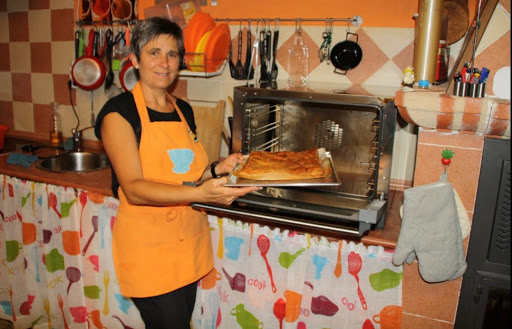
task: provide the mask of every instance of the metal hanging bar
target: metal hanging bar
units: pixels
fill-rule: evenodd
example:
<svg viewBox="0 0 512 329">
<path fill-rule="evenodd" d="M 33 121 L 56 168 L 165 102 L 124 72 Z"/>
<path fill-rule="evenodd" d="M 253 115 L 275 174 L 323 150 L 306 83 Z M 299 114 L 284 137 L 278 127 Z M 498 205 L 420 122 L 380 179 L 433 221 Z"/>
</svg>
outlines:
<svg viewBox="0 0 512 329">
<path fill-rule="evenodd" d="M 345 22 L 352 23 L 353 26 L 360 26 L 362 23 L 362 17 L 357 15 L 351 18 L 261 18 L 257 19 L 253 18 L 217 18 L 214 20 L 218 21 L 229 22 L 254 21 L 256 20 L 282 22 L 296 22 L 299 20 L 302 22 L 324 22 L 328 20 L 334 22 Z"/>
</svg>

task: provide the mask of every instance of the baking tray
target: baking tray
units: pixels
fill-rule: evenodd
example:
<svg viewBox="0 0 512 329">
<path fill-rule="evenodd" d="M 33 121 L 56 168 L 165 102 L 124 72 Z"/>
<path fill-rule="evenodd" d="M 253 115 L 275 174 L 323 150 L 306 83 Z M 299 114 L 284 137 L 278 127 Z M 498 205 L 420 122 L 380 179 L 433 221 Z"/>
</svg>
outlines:
<svg viewBox="0 0 512 329">
<path fill-rule="evenodd" d="M 224 186 L 233 187 L 255 186 L 268 187 L 303 187 L 326 186 L 338 186 L 342 184 L 335 170 L 330 152 L 326 151 L 323 153 L 328 161 L 328 163 L 331 167 L 331 174 L 322 178 L 298 180 L 251 180 L 237 177 L 231 173 L 228 177 L 228 183 Z M 244 162 L 237 164 L 232 172 L 236 172 L 240 166 L 243 166 L 249 155 L 245 155 L 244 158 L 245 158 Z"/>
</svg>

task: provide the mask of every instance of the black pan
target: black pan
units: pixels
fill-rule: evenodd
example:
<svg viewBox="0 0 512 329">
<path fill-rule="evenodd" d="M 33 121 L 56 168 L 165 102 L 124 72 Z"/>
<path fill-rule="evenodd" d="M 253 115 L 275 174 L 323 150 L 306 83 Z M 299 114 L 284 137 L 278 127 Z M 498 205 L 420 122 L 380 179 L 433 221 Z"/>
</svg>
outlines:
<svg viewBox="0 0 512 329">
<path fill-rule="evenodd" d="M 348 70 L 355 68 L 361 61 L 362 57 L 362 51 L 361 47 L 357 44 L 357 34 L 351 32 L 347 32 L 346 40 L 338 43 L 332 48 L 330 55 L 330 59 L 333 64 L 337 69 L 343 71 L 341 72 L 334 71 L 337 73 L 346 74 Z M 349 34 L 356 35 L 356 42 L 348 40 Z"/>
</svg>

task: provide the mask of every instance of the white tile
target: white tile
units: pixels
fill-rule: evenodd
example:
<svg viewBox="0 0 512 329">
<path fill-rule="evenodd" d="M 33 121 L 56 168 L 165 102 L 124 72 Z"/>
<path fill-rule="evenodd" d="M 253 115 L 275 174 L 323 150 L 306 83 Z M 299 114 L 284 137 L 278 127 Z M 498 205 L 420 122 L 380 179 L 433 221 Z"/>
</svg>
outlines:
<svg viewBox="0 0 512 329">
<path fill-rule="evenodd" d="M 397 55 L 407 47 L 414 41 L 414 28 L 363 28 L 366 33 L 386 55 L 387 57 L 391 59 Z"/>
<path fill-rule="evenodd" d="M 477 56 L 484 50 L 497 40 L 507 33 L 510 33 L 510 26 L 511 22 L 509 14 L 501 5 L 497 6 L 481 39 L 476 52 Z"/>
<path fill-rule="evenodd" d="M 221 95 L 221 87 L 222 83 L 219 79 L 213 78 L 208 79 L 200 78 L 195 78 L 188 81 L 188 92 L 187 96 L 189 100 L 202 101 L 216 101 L 220 99 Z"/>
<path fill-rule="evenodd" d="M 33 132 L 35 131 L 34 126 L 33 104 L 26 102 L 13 102 L 14 130 Z"/>
<path fill-rule="evenodd" d="M 13 97 L 12 92 L 12 84 L 11 73 L 9 72 L 0 72 L 0 83 L 2 86 L 0 89 L 0 101 L 12 101 Z"/>
<path fill-rule="evenodd" d="M 74 8 L 74 0 L 50 0 L 50 8 L 53 9 L 65 9 Z"/>
<path fill-rule="evenodd" d="M 51 23 L 50 10 L 29 10 L 28 13 L 29 35 L 29 40 L 32 42 L 51 42 Z"/>
<path fill-rule="evenodd" d="M 385 64 L 376 72 L 365 81 L 363 84 L 366 90 L 373 86 L 386 86 L 394 89 L 394 88 L 398 89 L 402 84 L 403 74 L 400 68 L 392 61 L 390 60 Z"/>
<path fill-rule="evenodd" d="M 10 71 L 17 73 L 31 73 L 31 63 L 30 42 L 9 42 L 10 60 Z"/>
<path fill-rule="evenodd" d="M 74 58 L 74 41 L 55 41 L 51 43 L 51 55 L 52 73 L 57 74 L 69 74 Z"/>
<path fill-rule="evenodd" d="M 35 104 L 51 104 L 54 100 L 53 77 L 52 74 L 44 73 L 32 73 L 31 78 L 32 102 Z"/>
</svg>

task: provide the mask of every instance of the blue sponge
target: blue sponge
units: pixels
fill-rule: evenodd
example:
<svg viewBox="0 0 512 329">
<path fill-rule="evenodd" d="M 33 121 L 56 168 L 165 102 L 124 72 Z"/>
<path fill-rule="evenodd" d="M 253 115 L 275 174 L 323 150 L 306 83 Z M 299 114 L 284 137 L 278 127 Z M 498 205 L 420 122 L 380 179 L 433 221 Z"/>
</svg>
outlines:
<svg viewBox="0 0 512 329">
<path fill-rule="evenodd" d="M 7 163 L 9 164 L 20 165 L 25 167 L 28 168 L 30 167 L 32 162 L 34 162 L 39 158 L 37 157 L 38 156 L 21 153 L 10 153 L 7 159 Z"/>
</svg>

